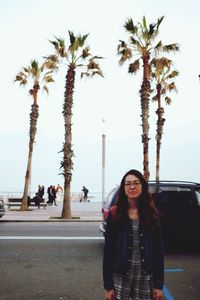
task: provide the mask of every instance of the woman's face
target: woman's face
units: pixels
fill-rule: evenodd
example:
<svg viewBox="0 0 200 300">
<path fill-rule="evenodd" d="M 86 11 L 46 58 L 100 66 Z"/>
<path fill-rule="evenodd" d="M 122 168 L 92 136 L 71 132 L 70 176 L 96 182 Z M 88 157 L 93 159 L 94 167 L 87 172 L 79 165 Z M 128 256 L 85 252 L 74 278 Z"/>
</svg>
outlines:
<svg viewBox="0 0 200 300">
<path fill-rule="evenodd" d="M 125 179 L 125 183 L 124 190 L 125 188 L 125 193 L 129 200 L 133 199 L 137 199 L 142 193 L 142 184 L 138 177 L 137 177 L 134 175 L 127 175 Z"/>
</svg>

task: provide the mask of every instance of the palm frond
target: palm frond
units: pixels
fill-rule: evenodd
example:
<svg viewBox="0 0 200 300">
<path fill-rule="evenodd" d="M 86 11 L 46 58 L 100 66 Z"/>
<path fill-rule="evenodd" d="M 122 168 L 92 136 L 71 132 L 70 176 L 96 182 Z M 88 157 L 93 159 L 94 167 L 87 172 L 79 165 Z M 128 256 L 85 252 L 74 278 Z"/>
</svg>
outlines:
<svg viewBox="0 0 200 300">
<path fill-rule="evenodd" d="M 92 59 L 90 59 L 88 65 L 87 64 L 88 69 L 99 69 L 99 65 Z"/>
<path fill-rule="evenodd" d="M 16 81 L 22 81 L 24 77 L 20 75 L 16 75 L 15 80 Z"/>
<path fill-rule="evenodd" d="M 119 63 L 121 65 L 127 60 L 132 58 L 132 50 L 129 48 L 127 47 L 118 52 L 119 56 L 120 54 L 121 56 Z"/>
<path fill-rule="evenodd" d="M 53 45 L 57 51 L 59 48 L 59 46 L 58 42 L 49 40 L 50 43 L 53 44 Z"/>
<path fill-rule="evenodd" d="M 155 31 L 155 28 L 157 24 L 153 24 L 153 23 L 149 25 L 148 36 L 151 38 L 153 35 Z"/>
<path fill-rule="evenodd" d="M 57 55 L 54 54 L 46 57 L 43 57 L 46 59 L 44 63 L 45 68 L 51 70 L 56 70 L 58 69 L 59 59 Z"/>
<path fill-rule="evenodd" d="M 28 79 L 23 79 L 22 81 L 21 79 L 20 85 L 26 85 L 28 81 L 26 80 Z"/>
<path fill-rule="evenodd" d="M 65 48 L 65 40 L 62 38 L 60 38 L 56 37 L 56 39 L 58 43 L 59 48 Z"/>
<path fill-rule="evenodd" d="M 136 44 L 138 41 L 132 36 L 131 35 L 130 40 L 133 45 L 137 45 Z"/>
<path fill-rule="evenodd" d="M 31 68 L 37 71 L 39 69 L 39 65 L 37 61 L 35 59 L 31 61 Z"/>
<path fill-rule="evenodd" d="M 139 58 L 137 61 L 136 59 L 133 63 L 129 64 L 129 68 L 128 71 L 129 73 L 133 73 L 136 74 L 140 67 L 140 63 Z"/>
<path fill-rule="evenodd" d="M 144 16 L 143 15 L 142 23 L 144 30 L 147 31 L 146 17 Z"/>
<path fill-rule="evenodd" d="M 61 38 L 55 37 L 56 40 L 52 41 L 49 40 L 49 42 L 53 44 L 56 51 L 56 53 L 62 57 L 65 57 L 66 55 L 66 51 L 65 42 L 63 38 Z"/>
<path fill-rule="evenodd" d="M 83 49 L 82 52 L 82 58 L 84 59 L 91 55 L 89 51 L 90 50 L 89 47 L 87 47 Z"/>
<path fill-rule="evenodd" d="M 128 19 L 125 23 L 124 27 L 126 30 L 134 35 L 135 34 L 137 34 L 138 30 L 137 26 L 135 26 L 132 19 L 130 19 L 132 18 Z"/>
<path fill-rule="evenodd" d="M 165 99 L 166 104 L 169 105 L 170 105 L 172 101 L 170 97 L 166 96 Z"/>
<path fill-rule="evenodd" d="M 76 67 L 84 67 L 86 65 L 82 64 L 76 64 Z"/>
<path fill-rule="evenodd" d="M 34 90 L 32 89 L 30 89 L 29 92 L 30 95 L 33 95 L 34 94 Z"/>
<path fill-rule="evenodd" d="M 177 88 L 174 82 L 172 82 L 168 84 L 168 89 L 169 91 L 173 91 L 177 92 Z"/>
<path fill-rule="evenodd" d="M 29 73 L 29 72 L 28 68 L 23 67 L 23 69 L 25 73 Z"/>
<path fill-rule="evenodd" d="M 91 77 L 92 77 L 96 75 L 100 75 L 98 76 L 104 77 L 102 71 L 100 70 L 96 70 L 98 71 L 93 71 L 91 75 Z"/>
<path fill-rule="evenodd" d="M 179 45 L 177 43 L 173 43 L 175 44 L 164 45 L 162 50 L 165 52 L 169 52 L 174 51 L 174 52 L 179 51 Z"/>
<path fill-rule="evenodd" d="M 54 78 L 53 80 L 52 76 L 48 75 L 49 76 L 45 76 L 43 80 L 47 83 L 54 82 Z"/>
<path fill-rule="evenodd" d="M 72 31 L 68 31 L 69 36 L 70 40 L 70 44 L 73 45 L 73 43 L 74 43 L 76 39 L 74 33 Z"/>
<path fill-rule="evenodd" d="M 166 77 L 170 79 L 174 78 L 179 75 L 179 72 L 175 70 L 171 72 L 171 73 Z"/>
<path fill-rule="evenodd" d="M 126 45 L 125 41 L 121 40 L 119 40 L 120 43 L 117 48 L 119 50 L 120 48 L 124 48 L 127 47 L 127 43 Z"/>
<path fill-rule="evenodd" d="M 85 75 L 85 77 L 90 77 L 90 73 L 88 72 L 81 72 L 80 78 L 81 77 L 82 79 Z"/>
<path fill-rule="evenodd" d="M 158 17 L 157 24 L 157 29 L 158 29 L 164 18 L 164 16 L 163 16 L 159 18 Z"/>
<path fill-rule="evenodd" d="M 93 56 L 92 59 L 104 59 L 104 57 L 98 56 Z"/>
<path fill-rule="evenodd" d="M 84 45 L 85 41 L 87 38 L 89 34 L 85 34 L 87 35 L 80 36 L 79 35 L 77 39 L 79 47 L 82 47 Z"/>
<path fill-rule="evenodd" d="M 49 90 L 47 86 L 45 84 L 43 87 L 43 91 L 44 89 L 47 93 L 48 94 L 49 94 Z"/>
<path fill-rule="evenodd" d="M 158 101 L 159 99 L 157 93 L 153 98 L 152 96 L 152 101 Z"/>
<path fill-rule="evenodd" d="M 159 41 L 155 47 L 154 46 L 155 51 L 160 52 L 158 51 L 162 50 L 162 48 L 163 46 L 161 41 Z"/>
<path fill-rule="evenodd" d="M 136 39 L 132 36 L 131 35 L 130 40 L 131 43 L 134 47 L 135 48 L 140 51 L 142 51 L 143 47 L 143 46 L 140 41 Z M 145 33 L 143 35 L 143 39 L 146 40 Z"/>
</svg>

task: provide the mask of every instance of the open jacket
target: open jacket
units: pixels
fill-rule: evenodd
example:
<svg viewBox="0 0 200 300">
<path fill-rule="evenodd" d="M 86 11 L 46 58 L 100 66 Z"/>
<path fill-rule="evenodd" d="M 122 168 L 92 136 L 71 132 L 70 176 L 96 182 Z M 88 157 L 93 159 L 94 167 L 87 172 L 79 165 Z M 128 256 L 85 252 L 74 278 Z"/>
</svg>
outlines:
<svg viewBox="0 0 200 300">
<path fill-rule="evenodd" d="M 107 290 L 113 289 L 113 273 L 116 272 L 123 274 L 126 272 L 129 267 L 129 263 L 128 260 L 130 260 L 132 255 L 133 236 L 132 231 L 131 220 L 127 220 L 123 227 L 118 230 L 115 229 L 113 217 L 111 211 L 108 216 L 105 237 L 104 253 L 103 262 L 103 272 L 104 288 Z M 154 229 L 147 229 L 141 225 L 139 225 L 140 248 L 141 252 L 141 259 L 143 271 L 147 273 L 153 275 L 154 283 L 154 288 L 161 289 L 163 288 L 164 276 L 164 256 L 163 243 L 160 226 L 156 225 Z"/>
</svg>

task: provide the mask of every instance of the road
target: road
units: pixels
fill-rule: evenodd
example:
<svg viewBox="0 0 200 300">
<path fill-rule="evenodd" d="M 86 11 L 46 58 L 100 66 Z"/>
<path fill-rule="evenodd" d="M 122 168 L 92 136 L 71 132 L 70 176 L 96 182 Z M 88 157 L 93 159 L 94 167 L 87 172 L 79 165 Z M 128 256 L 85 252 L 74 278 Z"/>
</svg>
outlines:
<svg viewBox="0 0 200 300">
<path fill-rule="evenodd" d="M 102 263 L 103 239 L 98 229 L 99 223 L 0 223 L 0 266 L 1 270 L 0 283 L 0 300 L 7 300 L 103 300 Z M 165 254 L 165 287 L 164 292 L 167 300 L 184 300 L 189 299 L 196 300 L 200 299 L 200 289 L 199 285 L 200 271 L 200 253 L 179 251 Z"/>
</svg>

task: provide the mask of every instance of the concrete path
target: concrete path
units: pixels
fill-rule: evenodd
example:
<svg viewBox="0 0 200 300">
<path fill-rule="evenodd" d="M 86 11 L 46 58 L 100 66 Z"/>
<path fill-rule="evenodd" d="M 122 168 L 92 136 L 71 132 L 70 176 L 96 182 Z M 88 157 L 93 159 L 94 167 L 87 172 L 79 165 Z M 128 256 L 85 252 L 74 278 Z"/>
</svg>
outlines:
<svg viewBox="0 0 200 300">
<path fill-rule="evenodd" d="M 62 211 L 63 203 L 59 202 L 57 206 L 48 206 L 44 209 L 42 206 L 39 210 L 37 207 L 31 207 L 30 211 L 21 212 L 18 207 L 14 208 L 14 207 L 9 210 L 5 204 L 6 211 L 4 216 L 0 220 L 0 222 L 37 222 L 35 221 L 42 222 L 58 222 L 69 221 L 81 222 L 85 221 L 92 222 L 102 221 L 102 214 L 101 212 L 102 206 L 101 202 L 73 202 L 72 200 L 71 204 L 72 220 L 66 220 L 60 219 Z"/>
</svg>

